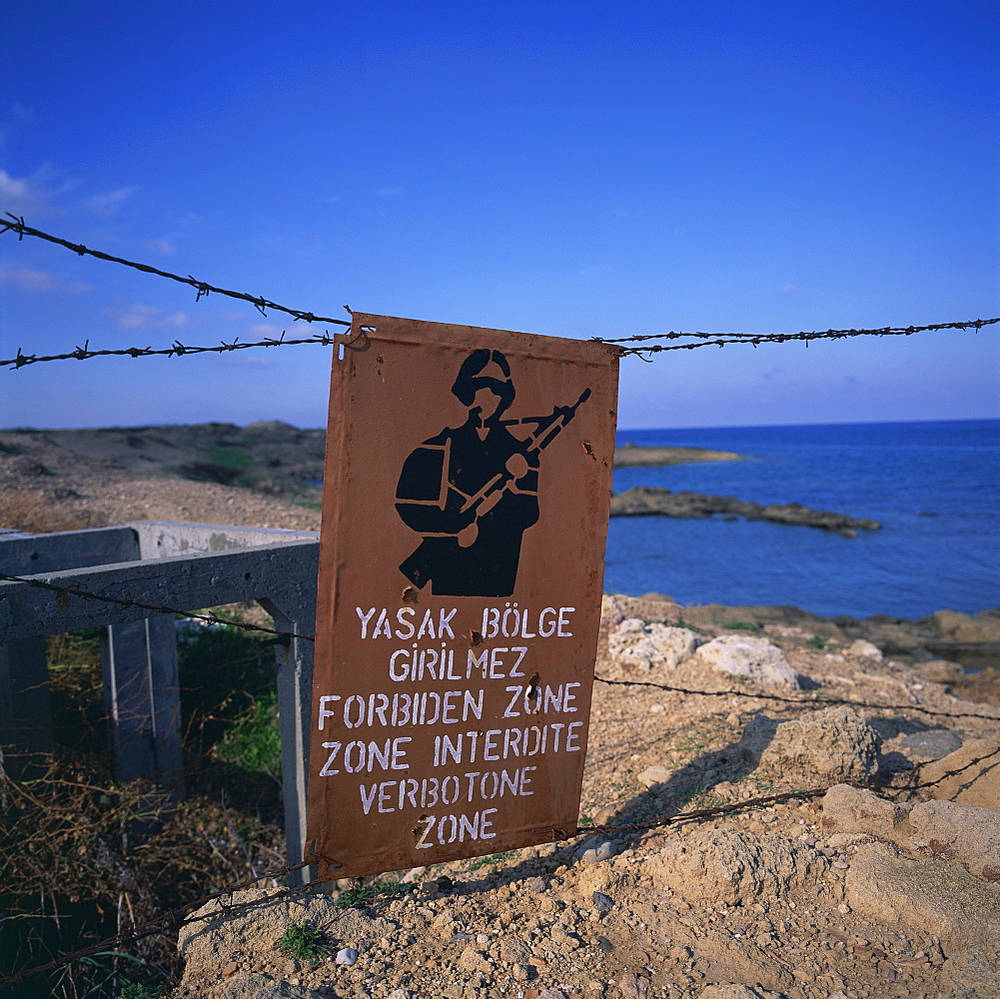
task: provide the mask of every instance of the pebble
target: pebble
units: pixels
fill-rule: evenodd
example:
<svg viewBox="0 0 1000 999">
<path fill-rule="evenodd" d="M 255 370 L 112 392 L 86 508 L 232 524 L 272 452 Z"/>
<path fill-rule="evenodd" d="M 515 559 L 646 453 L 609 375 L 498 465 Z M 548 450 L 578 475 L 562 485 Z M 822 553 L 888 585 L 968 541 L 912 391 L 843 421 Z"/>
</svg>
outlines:
<svg viewBox="0 0 1000 999">
<path fill-rule="evenodd" d="M 625 972 L 619 977 L 618 986 L 623 999 L 640 999 L 647 994 L 649 986 L 649 980 L 644 976 L 630 970 Z"/>
<path fill-rule="evenodd" d="M 604 915 L 611 911 L 615 903 L 611 897 L 599 891 L 594 891 L 592 895 L 594 906 L 601 915 Z"/>
<path fill-rule="evenodd" d="M 612 858 L 619 852 L 616 846 L 612 841 L 606 840 L 596 846 L 584 850 L 579 859 L 582 864 L 586 865 L 599 863 Z"/>
<path fill-rule="evenodd" d="M 335 964 L 345 966 L 353 966 L 357 961 L 359 955 L 357 950 L 353 948 L 343 948 L 338 951 L 335 957 Z"/>
</svg>

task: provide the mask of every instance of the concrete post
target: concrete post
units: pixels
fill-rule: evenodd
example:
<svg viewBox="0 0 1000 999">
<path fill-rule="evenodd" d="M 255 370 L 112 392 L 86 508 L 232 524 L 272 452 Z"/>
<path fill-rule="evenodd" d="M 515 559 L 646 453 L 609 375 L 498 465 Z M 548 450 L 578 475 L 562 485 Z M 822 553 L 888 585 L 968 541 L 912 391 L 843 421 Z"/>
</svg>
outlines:
<svg viewBox="0 0 1000 999">
<path fill-rule="evenodd" d="M 44 755 L 52 751 L 52 722 L 47 671 L 45 641 L 43 637 L 31 637 L 0 644 L 0 761 L 11 780 L 29 780 L 41 776 L 44 769 Z"/>
<path fill-rule="evenodd" d="M 108 625 L 102 638 L 101 651 L 104 695 L 115 761 L 115 777 L 123 783 L 141 777 L 154 777 L 175 797 L 182 792 L 183 766 L 180 732 L 180 709 L 176 646 L 172 616 L 159 615 L 141 620 Z"/>
</svg>

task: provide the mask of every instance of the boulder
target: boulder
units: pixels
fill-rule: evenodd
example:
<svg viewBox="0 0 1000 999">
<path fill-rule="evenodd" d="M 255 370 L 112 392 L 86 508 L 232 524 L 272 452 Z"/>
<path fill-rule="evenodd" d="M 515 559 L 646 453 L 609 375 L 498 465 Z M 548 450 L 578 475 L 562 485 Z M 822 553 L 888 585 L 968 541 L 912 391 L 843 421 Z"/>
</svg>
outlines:
<svg viewBox="0 0 1000 999">
<path fill-rule="evenodd" d="M 623 665 L 648 669 L 659 666 L 674 667 L 693 654 L 699 643 L 698 636 L 689 629 L 673 627 L 660 623 L 646 624 L 638 618 L 626 618 L 609 635 L 609 653 Z"/>
<path fill-rule="evenodd" d="M 883 653 L 877 646 L 870 642 L 862 639 L 856 639 L 844 650 L 846 654 L 857 657 L 864 658 L 868 658 L 877 661 L 883 660 Z"/>
<path fill-rule="evenodd" d="M 701 663 L 717 670 L 735 675 L 747 676 L 768 684 L 783 684 L 794 689 L 801 688 L 801 681 L 797 673 L 791 668 L 783 651 L 764 638 L 748 635 L 732 634 L 718 637 L 698 647 L 694 655 Z"/>
<path fill-rule="evenodd" d="M 984 611 L 972 616 L 949 610 L 935 612 L 933 619 L 939 630 L 941 637 L 947 641 L 966 643 L 1000 643 L 1000 613 Z"/>
<path fill-rule="evenodd" d="M 900 752 L 908 759 L 917 763 L 925 763 L 940 759 L 962 747 L 962 739 L 950 730 L 942 729 L 932 729 L 924 731 L 911 733 L 901 740 L 898 747 Z"/>
<path fill-rule="evenodd" d="M 654 765 L 645 769 L 636 776 L 637 781 L 646 788 L 650 789 L 666 783 L 674 776 L 675 769 L 670 768 L 658 765 Z"/>
<path fill-rule="evenodd" d="M 845 899 L 858 915 L 892 924 L 901 924 L 913 930 L 929 932 L 938 937 L 946 955 L 983 947 L 988 942 L 1000 939 L 1000 889 L 967 872 L 959 863 L 941 861 L 912 861 L 900 857 L 893 846 L 882 843 L 872 843 L 859 846 L 848 871 L 845 883 Z"/>
<path fill-rule="evenodd" d="M 838 833 L 862 833 L 886 840 L 897 840 L 899 828 L 907 819 L 908 809 L 894 802 L 882 798 L 870 791 L 843 784 L 838 784 L 830 788 L 822 800 L 822 810 L 821 827 L 827 835 Z"/>
<path fill-rule="evenodd" d="M 284 979 L 276 978 L 264 973 L 247 973 L 237 975 L 219 987 L 215 994 L 220 999 L 316 999 L 316 991 L 300 985 L 294 985 Z"/>
<path fill-rule="evenodd" d="M 960 804 L 991 809 L 1000 813 L 1000 741 L 993 739 L 979 739 L 967 742 L 958 750 L 934 762 L 928 764 L 921 770 L 921 783 L 938 782 L 926 790 L 933 798 L 956 801 Z M 945 773 L 960 771 L 953 776 L 944 778 Z"/>
<path fill-rule="evenodd" d="M 994 944 L 958 953 L 947 959 L 942 967 L 939 982 L 939 999 L 977 999 L 1000 996 L 1000 945 Z"/>
<path fill-rule="evenodd" d="M 674 840 L 647 861 L 646 868 L 657 886 L 681 892 L 686 900 L 727 905 L 748 904 L 760 897 L 771 898 L 815 880 L 824 873 L 828 865 L 826 858 L 812 847 L 777 834 L 756 835 L 735 830 L 705 831 L 696 834 L 683 843 Z"/>
<path fill-rule="evenodd" d="M 990 882 L 1000 882 L 1000 814 L 987 808 L 964 806 L 951 801 L 934 800 L 916 805 L 910 812 L 908 846 L 928 849 L 940 857 L 959 861 L 973 873 Z"/>
<path fill-rule="evenodd" d="M 927 680 L 933 682 L 945 684 L 955 684 L 965 678 L 965 671 L 960 664 L 944 659 L 933 659 L 927 661 L 914 663 L 913 669 Z"/>
<path fill-rule="evenodd" d="M 819 773 L 846 780 L 863 780 L 877 772 L 880 740 L 876 732 L 857 712 L 846 706 L 832 706 L 793 720 L 779 722 L 764 715 L 758 715 L 750 721 L 736 750 L 740 756 L 756 764 L 775 762 L 785 759 L 800 759 Z"/>
</svg>

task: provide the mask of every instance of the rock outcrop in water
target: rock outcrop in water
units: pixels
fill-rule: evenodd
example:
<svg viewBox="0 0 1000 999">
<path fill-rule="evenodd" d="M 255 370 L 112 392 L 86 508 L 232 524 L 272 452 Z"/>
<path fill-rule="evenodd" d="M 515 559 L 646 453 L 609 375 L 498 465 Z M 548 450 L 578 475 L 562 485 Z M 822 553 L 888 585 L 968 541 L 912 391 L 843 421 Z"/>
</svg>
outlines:
<svg viewBox="0 0 1000 999">
<path fill-rule="evenodd" d="M 692 462 L 742 460 L 740 455 L 730 452 L 691 447 L 669 446 L 641 446 L 630 442 L 615 448 L 614 463 L 616 467 L 659 466 Z"/>
<path fill-rule="evenodd" d="M 611 497 L 611 516 L 631 516 L 654 515 L 693 519 L 702 519 L 719 516 L 728 519 L 744 518 L 748 520 L 761 520 L 797 526 L 808 526 L 838 532 L 847 537 L 855 537 L 858 530 L 877 530 L 881 526 L 878 521 L 825 511 L 814 510 L 797 503 L 763 505 L 730 497 L 705 495 L 687 491 L 677 492 L 657 487 L 639 486 Z"/>
</svg>

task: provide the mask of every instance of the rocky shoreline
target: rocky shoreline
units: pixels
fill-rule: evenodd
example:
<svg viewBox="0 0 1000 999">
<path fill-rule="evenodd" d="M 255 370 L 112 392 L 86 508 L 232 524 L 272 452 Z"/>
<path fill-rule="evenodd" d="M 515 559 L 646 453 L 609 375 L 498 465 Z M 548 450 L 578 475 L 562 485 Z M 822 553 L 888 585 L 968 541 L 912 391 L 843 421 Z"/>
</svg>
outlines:
<svg viewBox="0 0 1000 999">
<path fill-rule="evenodd" d="M 611 501 L 611 516 L 642 516 L 653 515 L 693 519 L 710 518 L 760 520 L 787 525 L 806 526 L 837 532 L 848 538 L 856 537 L 859 530 L 872 531 L 880 529 L 880 523 L 874 520 L 812 509 L 797 503 L 763 505 L 726 496 L 711 496 L 687 491 L 675 492 L 659 487 L 638 486 L 619 494 L 613 494 Z"/>
</svg>

